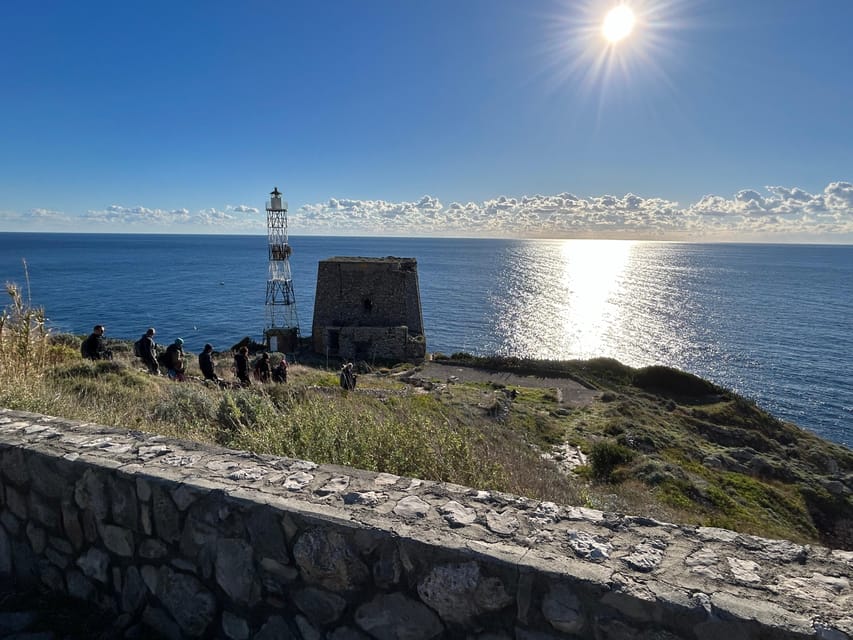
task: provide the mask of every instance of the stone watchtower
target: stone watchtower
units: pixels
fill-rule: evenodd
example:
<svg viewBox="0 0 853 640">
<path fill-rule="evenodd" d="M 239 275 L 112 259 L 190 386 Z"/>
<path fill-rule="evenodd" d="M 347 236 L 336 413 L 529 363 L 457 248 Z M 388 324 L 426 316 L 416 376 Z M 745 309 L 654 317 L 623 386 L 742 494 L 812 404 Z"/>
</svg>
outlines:
<svg viewBox="0 0 853 640">
<path fill-rule="evenodd" d="M 426 351 L 416 260 L 412 258 L 396 258 L 334 257 L 319 262 L 312 332 L 315 353 L 346 359 L 373 360 L 422 361 Z"/>
</svg>

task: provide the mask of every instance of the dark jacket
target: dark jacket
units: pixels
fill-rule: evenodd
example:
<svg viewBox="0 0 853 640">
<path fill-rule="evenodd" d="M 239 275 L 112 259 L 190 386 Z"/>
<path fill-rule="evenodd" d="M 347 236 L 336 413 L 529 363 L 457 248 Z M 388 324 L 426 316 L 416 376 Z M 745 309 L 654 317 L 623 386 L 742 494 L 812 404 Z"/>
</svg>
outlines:
<svg viewBox="0 0 853 640">
<path fill-rule="evenodd" d="M 145 334 L 140 338 L 140 346 L 141 358 L 151 373 L 158 374 L 159 372 L 159 366 L 156 357 L 156 344 L 153 337 Z"/>
<path fill-rule="evenodd" d="M 239 380 L 244 383 L 250 383 L 249 372 L 249 361 L 247 356 L 238 352 L 234 357 L 236 375 Z"/>
<path fill-rule="evenodd" d="M 214 365 L 212 358 L 212 353 L 203 351 L 198 357 L 199 367 L 205 379 L 217 381 L 219 377 L 215 374 Z"/>
<path fill-rule="evenodd" d="M 152 362 L 156 364 L 156 344 L 153 337 L 146 334 L 141 337 L 141 347 L 142 359 L 147 362 Z"/>
<path fill-rule="evenodd" d="M 340 373 L 339 379 L 341 387 L 346 390 L 353 390 L 356 385 L 357 376 L 353 372 L 352 368 L 344 368 Z"/>
<path fill-rule="evenodd" d="M 184 355 L 181 347 L 173 343 L 166 348 L 166 362 L 169 369 L 179 373 L 183 372 L 184 368 Z"/>
<path fill-rule="evenodd" d="M 277 366 L 273 368 L 272 373 L 272 378 L 274 382 L 283 383 L 287 381 L 287 364 L 286 360 L 282 359 Z"/>
<path fill-rule="evenodd" d="M 81 353 L 85 359 L 86 358 L 94 360 L 105 359 L 106 357 L 106 351 L 105 341 L 102 336 L 96 333 L 92 333 L 85 339 L 81 345 Z"/>
<path fill-rule="evenodd" d="M 256 378 L 262 382 L 270 382 L 271 376 L 271 367 L 269 359 L 265 358 L 261 358 L 256 364 L 254 369 Z"/>
</svg>

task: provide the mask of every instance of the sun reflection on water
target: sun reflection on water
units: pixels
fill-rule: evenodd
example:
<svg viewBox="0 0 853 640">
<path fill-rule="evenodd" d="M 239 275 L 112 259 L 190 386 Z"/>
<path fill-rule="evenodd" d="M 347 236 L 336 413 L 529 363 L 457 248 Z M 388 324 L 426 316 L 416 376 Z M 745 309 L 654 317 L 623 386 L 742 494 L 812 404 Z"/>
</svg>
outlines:
<svg viewBox="0 0 853 640">
<path fill-rule="evenodd" d="M 497 314 L 494 330 L 500 341 L 499 353 L 524 357 L 568 359 L 600 356 L 608 351 L 608 341 L 615 334 L 623 312 L 621 302 L 625 297 L 625 276 L 635 243 L 631 241 L 565 240 L 563 241 L 520 243 L 503 275 L 505 281 L 503 300 L 494 300 Z"/>
</svg>

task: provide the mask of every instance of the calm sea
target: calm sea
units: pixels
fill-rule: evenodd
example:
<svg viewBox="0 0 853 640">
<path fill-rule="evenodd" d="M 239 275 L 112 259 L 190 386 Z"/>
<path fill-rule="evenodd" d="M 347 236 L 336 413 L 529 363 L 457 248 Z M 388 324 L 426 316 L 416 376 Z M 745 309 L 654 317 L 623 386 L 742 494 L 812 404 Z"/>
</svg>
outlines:
<svg viewBox="0 0 853 640">
<path fill-rule="evenodd" d="M 334 256 L 393 256 L 417 258 L 428 350 L 568 359 L 608 356 L 634 366 L 664 364 L 682 368 L 742 393 L 780 417 L 853 447 L 853 287 L 853 246 L 698 244 L 581 240 L 556 241 L 407 238 L 291 237 L 293 279 L 302 334 L 310 335 L 318 260 Z M 54 329 L 84 334 L 96 323 L 106 324 L 108 337 L 136 338 L 149 326 L 156 326 L 161 343 L 183 336 L 189 349 L 196 352 L 206 341 L 225 349 L 247 335 L 260 340 L 263 328 L 267 259 L 265 236 L 193 236 L 0 233 L 0 279 L 24 285 L 26 259 L 32 303 L 44 307 Z"/>
</svg>

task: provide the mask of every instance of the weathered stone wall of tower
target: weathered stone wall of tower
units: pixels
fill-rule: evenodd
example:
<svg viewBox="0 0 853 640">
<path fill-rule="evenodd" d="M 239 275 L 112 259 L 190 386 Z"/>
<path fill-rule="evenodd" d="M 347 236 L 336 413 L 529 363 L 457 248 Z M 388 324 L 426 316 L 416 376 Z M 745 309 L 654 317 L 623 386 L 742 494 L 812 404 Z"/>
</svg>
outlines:
<svg viewBox="0 0 853 640">
<path fill-rule="evenodd" d="M 416 260 L 411 258 L 396 258 L 334 257 L 319 262 L 312 331 L 315 352 L 350 359 L 381 359 L 422 360 L 426 353 Z"/>
</svg>

